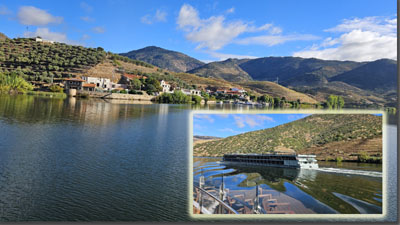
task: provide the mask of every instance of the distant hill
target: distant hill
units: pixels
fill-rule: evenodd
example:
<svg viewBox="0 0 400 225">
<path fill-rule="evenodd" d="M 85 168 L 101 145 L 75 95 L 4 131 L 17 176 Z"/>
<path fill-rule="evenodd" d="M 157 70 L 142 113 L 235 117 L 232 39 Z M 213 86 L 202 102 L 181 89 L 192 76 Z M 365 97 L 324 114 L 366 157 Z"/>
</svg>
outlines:
<svg viewBox="0 0 400 225">
<path fill-rule="evenodd" d="M 362 151 L 366 151 L 370 155 L 382 153 L 382 117 L 378 116 L 363 114 L 313 114 L 302 119 L 271 128 L 240 134 L 222 139 L 194 145 L 194 156 L 221 156 L 227 153 L 264 153 L 271 152 L 282 149 L 291 149 L 297 152 L 306 152 L 310 147 L 319 148 L 320 151 L 312 152 L 307 152 L 316 154 L 320 157 L 333 157 L 340 156 L 346 159 L 350 159 L 356 154 Z M 375 143 L 369 147 L 362 143 Z M 322 148 L 325 146 L 336 146 L 333 148 Z M 351 146 L 351 149 L 345 148 L 339 146 Z"/>
<path fill-rule="evenodd" d="M 194 135 L 193 138 L 193 144 L 196 145 L 194 144 L 204 143 L 210 141 L 222 139 L 220 137 L 208 136 L 204 136 Z"/>
<path fill-rule="evenodd" d="M 396 89 L 397 85 L 397 62 L 393 60 L 387 59 L 380 59 L 366 64 L 354 69 L 331 78 L 330 81 L 341 81 L 359 88 L 369 90 L 376 90 L 386 92 L 386 91 Z"/>
<path fill-rule="evenodd" d="M 304 103 L 310 103 L 315 104 L 319 102 L 314 99 L 314 98 L 310 96 L 290 89 L 280 85 L 273 82 L 265 81 L 249 81 L 245 82 L 238 82 L 239 85 L 243 87 L 257 92 L 261 94 L 267 94 L 273 97 L 277 97 L 281 98 L 284 97 L 289 101 L 295 101 L 299 100 Z"/>
<path fill-rule="evenodd" d="M 284 84 L 285 86 L 289 85 L 294 86 L 302 85 L 306 83 L 310 85 L 318 84 L 325 81 L 323 80 L 353 69 L 363 64 L 362 63 L 347 61 L 342 61 L 324 60 L 312 58 L 307 59 L 298 57 L 263 57 L 265 58 L 252 59 L 239 65 L 246 72 L 255 80 L 275 81 L 277 78 L 279 83 Z"/>
<path fill-rule="evenodd" d="M 121 53 L 121 55 L 134 59 L 146 62 L 159 67 L 165 69 L 175 72 L 185 72 L 191 70 L 200 66 L 206 64 L 196 59 L 182 53 L 174 51 L 164 49 L 159 47 L 154 46 L 150 46 L 138 50 L 134 50 L 126 53 Z"/>
<path fill-rule="evenodd" d="M 0 41 L 5 41 L 3 40 L 9 39 L 6 35 L 0 32 Z"/>
<path fill-rule="evenodd" d="M 232 59 L 227 59 L 227 60 L 219 62 L 215 62 L 209 63 L 189 71 L 186 72 L 191 73 L 204 77 L 211 77 L 224 79 L 228 81 L 234 81 L 232 82 L 243 81 L 247 81 L 252 80 L 251 76 L 246 72 L 241 69 L 239 65 L 244 60 Z"/>
</svg>

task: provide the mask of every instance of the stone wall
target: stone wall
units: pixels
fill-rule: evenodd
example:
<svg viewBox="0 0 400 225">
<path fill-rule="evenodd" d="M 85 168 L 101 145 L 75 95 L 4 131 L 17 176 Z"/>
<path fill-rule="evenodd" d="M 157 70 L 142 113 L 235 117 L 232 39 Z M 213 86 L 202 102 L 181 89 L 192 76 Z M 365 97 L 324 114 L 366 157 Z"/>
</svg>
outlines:
<svg viewBox="0 0 400 225">
<path fill-rule="evenodd" d="M 79 91 L 79 93 L 84 94 L 88 94 L 90 98 L 95 98 L 114 99 L 128 100 L 147 101 L 151 101 L 155 99 L 155 96 L 148 95 L 147 93 L 143 92 L 143 95 L 126 94 L 116 93 L 106 93 L 90 91 Z"/>
</svg>

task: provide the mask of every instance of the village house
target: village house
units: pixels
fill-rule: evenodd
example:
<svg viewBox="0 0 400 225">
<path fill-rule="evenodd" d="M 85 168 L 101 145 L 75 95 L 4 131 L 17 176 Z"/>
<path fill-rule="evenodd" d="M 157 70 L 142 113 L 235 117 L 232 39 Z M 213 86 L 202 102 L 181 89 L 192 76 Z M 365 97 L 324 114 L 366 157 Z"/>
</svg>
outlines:
<svg viewBox="0 0 400 225">
<path fill-rule="evenodd" d="M 71 89 L 82 90 L 83 88 L 83 84 L 85 81 L 85 80 L 78 78 L 68 78 L 64 80 L 64 86 L 66 90 Z"/>
<path fill-rule="evenodd" d="M 95 91 L 96 85 L 96 84 L 89 83 L 86 83 L 82 84 L 82 87 L 84 91 Z"/>
<path fill-rule="evenodd" d="M 190 89 L 181 89 L 182 93 L 184 93 L 186 95 L 194 95 L 201 96 L 201 92 L 200 90 L 192 89 L 188 90 Z"/>
<path fill-rule="evenodd" d="M 42 39 L 41 37 L 36 37 L 35 40 L 36 42 L 49 43 L 53 44 L 54 42 L 54 41 Z"/>
<path fill-rule="evenodd" d="M 163 80 L 161 80 L 160 85 L 162 88 L 162 92 L 168 93 L 172 93 L 171 86 L 170 84 Z"/>
<path fill-rule="evenodd" d="M 82 78 L 87 84 L 94 84 L 95 86 L 95 88 L 101 89 L 109 91 L 113 89 L 112 86 L 113 83 L 112 83 L 110 79 L 106 78 L 93 77 L 83 76 Z M 93 85 L 89 85 L 91 86 Z"/>
</svg>

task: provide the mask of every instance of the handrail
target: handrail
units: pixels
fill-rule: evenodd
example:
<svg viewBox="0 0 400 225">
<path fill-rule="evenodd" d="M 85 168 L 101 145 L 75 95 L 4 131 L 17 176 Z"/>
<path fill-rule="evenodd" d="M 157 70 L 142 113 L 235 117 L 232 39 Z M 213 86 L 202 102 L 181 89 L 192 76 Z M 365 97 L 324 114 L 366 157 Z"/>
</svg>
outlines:
<svg viewBox="0 0 400 225">
<path fill-rule="evenodd" d="M 209 196 L 214 199 L 218 202 L 229 211 L 233 213 L 234 214 L 239 214 L 238 212 L 224 202 L 215 196 L 209 193 L 204 189 L 199 187 L 194 187 L 205 193 Z"/>
</svg>

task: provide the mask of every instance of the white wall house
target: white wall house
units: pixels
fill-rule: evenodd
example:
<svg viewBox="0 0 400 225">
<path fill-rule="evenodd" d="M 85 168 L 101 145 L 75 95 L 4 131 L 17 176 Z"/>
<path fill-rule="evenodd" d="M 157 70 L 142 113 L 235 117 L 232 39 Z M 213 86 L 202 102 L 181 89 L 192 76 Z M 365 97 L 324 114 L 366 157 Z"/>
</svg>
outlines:
<svg viewBox="0 0 400 225">
<path fill-rule="evenodd" d="M 167 81 L 161 80 L 160 85 L 162 88 L 162 92 L 170 93 L 171 92 L 170 88 L 171 90 L 171 85 L 166 82 Z"/>
<path fill-rule="evenodd" d="M 86 83 L 92 84 L 96 84 L 96 88 L 110 91 L 111 90 L 113 89 L 112 84 L 113 84 L 110 79 L 106 78 L 93 77 L 83 76 L 82 79 L 85 80 Z"/>
<path fill-rule="evenodd" d="M 201 92 L 200 90 L 192 89 L 188 90 L 190 89 L 181 89 L 182 92 L 186 95 L 196 95 L 201 96 Z"/>
<path fill-rule="evenodd" d="M 53 44 L 54 42 L 55 41 L 47 40 L 43 39 L 39 37 L 36 37 L 35 40 L 37 42 L 49 43 Z"/>
</svg>

